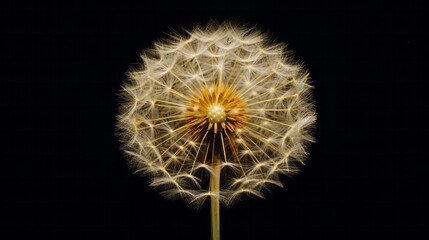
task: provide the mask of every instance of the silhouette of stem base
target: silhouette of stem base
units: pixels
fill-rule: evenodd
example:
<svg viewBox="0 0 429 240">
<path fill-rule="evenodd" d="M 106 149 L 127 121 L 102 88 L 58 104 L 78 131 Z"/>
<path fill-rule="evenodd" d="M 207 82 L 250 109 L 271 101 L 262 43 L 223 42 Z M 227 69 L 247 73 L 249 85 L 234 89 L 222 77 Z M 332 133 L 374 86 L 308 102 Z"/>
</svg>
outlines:
<svg viewBox="0 0 429 240">
<path fill-rule="evenodd" d="M 211 197 L 211 226 L 212 240 L 220 240 L 220 217 L 219 200 L 220 178 L 220 172 L 221 168 L 220 164 L 213 163 L 215 164 L 214 168 L 214 172 L 210 177 L 210 191 L 214 193 Z"/>
</svg>

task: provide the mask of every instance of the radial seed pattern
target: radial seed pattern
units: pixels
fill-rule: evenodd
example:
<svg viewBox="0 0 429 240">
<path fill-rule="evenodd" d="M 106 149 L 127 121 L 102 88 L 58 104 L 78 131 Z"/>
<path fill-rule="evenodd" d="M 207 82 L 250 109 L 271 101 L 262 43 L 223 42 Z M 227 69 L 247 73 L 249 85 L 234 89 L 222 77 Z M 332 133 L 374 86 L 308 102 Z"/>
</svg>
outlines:
<svg viewBox="0 0 429 240">
<path fill-rule="evenodd" d="M 210 25 L 204 28 L 197 27 L 183 35 L 175 35 L 164 41 L 156 43 L 154 48 L 144 52 L 142 68 L 129 72 L 130 80 L 123 88 L 123 100 L 118 119 L 118 127 L 125 152 L 132 158 L 131 162 L 136 171 L 150 176 L 152 186 L 161 186 L 167 197 L 182 197 L 198 207 L 208 196 L 217 196 L 224 205 L 230 205 L 243 194 L 248 194 L 263 197 L 263 190 L 270 184 L 282 186 L 278 175 L 298 172 L 297 163 L 302 163 L 306 156 L 306 143 L 313 141 L 310 131 L 316 120 L 314 109 L 311 99 L 311 87 L 308 83 L 308 75 L 301 65 L 292 63 L 283 44 L 270 44 L 266 35 L 258 31 L 228 24 Z M 220 166 L 220 191 L 210 191 L 209 179 L 215 168 Z"/>
</svg>

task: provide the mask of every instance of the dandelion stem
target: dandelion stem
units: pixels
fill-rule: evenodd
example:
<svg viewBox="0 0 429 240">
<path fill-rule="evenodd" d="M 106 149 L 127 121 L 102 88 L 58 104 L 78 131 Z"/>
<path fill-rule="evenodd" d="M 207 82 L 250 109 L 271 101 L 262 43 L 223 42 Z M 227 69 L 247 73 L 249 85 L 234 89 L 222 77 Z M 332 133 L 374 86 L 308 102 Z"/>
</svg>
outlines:
<svg viewBox="0 0 429 240">
<path fill-rule="evenodd" d="M 221 167 L 220 163 L 219 158 L 215 158 L 218 160 L 214 162 L 213 163 L 213 172 L 210 177 L 210 189 L 213 194 L 212 196 L 211 194 L 211 224 L 212 240 L 220 240 L 220 218 L 219 201 L 220 179 L 220 175 Z"/>
</svg>

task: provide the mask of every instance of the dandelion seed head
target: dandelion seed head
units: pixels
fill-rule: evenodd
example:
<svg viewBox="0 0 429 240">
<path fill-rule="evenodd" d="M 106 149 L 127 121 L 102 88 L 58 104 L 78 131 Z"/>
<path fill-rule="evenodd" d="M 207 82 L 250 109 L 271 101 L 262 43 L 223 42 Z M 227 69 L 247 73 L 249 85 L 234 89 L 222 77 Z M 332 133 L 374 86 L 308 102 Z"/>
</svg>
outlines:
<svg viewBox="0 0 429 240">
<path fill-rule="evenodd" d="M 300 64 L 293 62 L 284 44 L 269 41 L 268 35 L 255 28 L 249 28 L 228 23 L 197 26 L 183 34 L 173 34 L 166 39 L 156 42 L 153 48 L 147 50 L 141 55 L 142 63 L 140 68 L 129 72 L 129 81 L 123 85 L 121 106 L 119 110 L 117 127 L 122 145 L 136 171 L 149 176 L 152 186 L 163 189 L 163 194 L 169 198 L 183 198 L 189 203 L 197 207 L 210 196 L 216 196 L 225 206 L 230 206 L 243 195 L 262 197 L 269 185 L 283 186 L 279 179 L 282 174 L 291 175 L 299 172 L 299 166 L 303 164 L 307 155 L 307 144 L 315 141 L 311 133 L 316 120 L 308 72 Z M 209 185 L 209 177 L 217 166 L 221 167 L 220 191 L 211 191 Z"/>
<path fill-rule="evenodd" d="M 208 118 L 210 123 L 221 123 L 225 122 L 226 118 L 226 116 L 224 108 L 222 105 L 214 104 L 215 105 L 211 105 L 208 109 L 207 118 Z"/>
</svg>

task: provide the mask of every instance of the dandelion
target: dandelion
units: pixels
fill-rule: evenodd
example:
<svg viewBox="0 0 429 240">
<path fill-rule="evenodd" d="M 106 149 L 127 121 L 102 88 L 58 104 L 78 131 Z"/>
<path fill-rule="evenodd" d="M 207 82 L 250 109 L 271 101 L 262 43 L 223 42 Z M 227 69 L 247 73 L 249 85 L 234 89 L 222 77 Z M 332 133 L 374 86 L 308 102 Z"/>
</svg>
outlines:
<svg viewBox="0 0 429 240">
<path fill-rule="evenodd" d="M 129 72 L 129 80 L 123 87 L 123 99 L 118 117 L 118 128 L 124 150 L 130 157 L 132 166 L 135 170 L 149 176 L 151 186 L 160 187 L 167 198 L 179 197 L 198 208 L 207 198 L 211 199 L 213 239 L 219 239 L 219 203 L 229 207 L 243 195 L 263 197 L 265 190 L 271 185 L 284 186 L 278 177 L 283 174 L 290 175 L 297 173 L 307 154 L 306 144 L 313 141 L 311 134 L 316 118 L 311 96 L 308 72 L 299 64 L 292 61 L 284 44 L 270 42 L 266 33 L 229 23 L 209 24 L 204 27 L 198 26 L 184 34 L 173 34 L 166 40 L 157 42 L 152 49 L 146 50 L 142 55 L 143 65 L 139 68 Z"/>
</svg>

